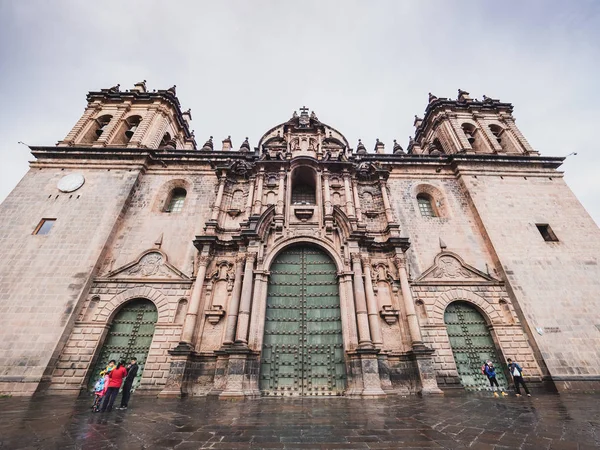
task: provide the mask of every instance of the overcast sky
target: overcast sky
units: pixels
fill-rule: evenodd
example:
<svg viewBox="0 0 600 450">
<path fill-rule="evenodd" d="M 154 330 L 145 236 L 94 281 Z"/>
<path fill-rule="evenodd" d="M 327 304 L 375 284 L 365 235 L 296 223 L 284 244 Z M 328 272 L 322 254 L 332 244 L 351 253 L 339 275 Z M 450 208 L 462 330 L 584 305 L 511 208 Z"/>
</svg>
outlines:
<svg viewBox="0 0 600 450">
<path fill-rule="evenodd" d="M 344 133 L 354 148 L 359 137 L 371 151 L 378 137 L 390 152 L 394 138 L 406 149 L 415 113 L 422 116 L 429 93 L 455 99 L 458 87 L 481 99 L 483 94 L 513 103 L 518 126 L 534 148 L 544 155 L 563 156 L 576 151 L 563 165 L 568 183 L 596 221 L 600 223 L 599 141 L 600 121 L 600 1 L 368 1 L 127 1 L 60 1 L 0 0 L 0 201 L 4 199 L 28 169 L 29 149 L 16 143 L 21 140 L 30 145 L 53 145 L 67 134 L 84 110 L 86 92 L 119 84 L 124 91 L 145 78 L 149 89 L 165 89 L 175 84 L 183 109 L 192 108 L 193 124 L 199 146 L 212 134 L 218 149 L 221 140 L 230 134 L 236 149 L 247 135 L 253 147 L 264 132 L 289 118 L 302 104 L 315 111 L 319 119 Z"/>
</svg>

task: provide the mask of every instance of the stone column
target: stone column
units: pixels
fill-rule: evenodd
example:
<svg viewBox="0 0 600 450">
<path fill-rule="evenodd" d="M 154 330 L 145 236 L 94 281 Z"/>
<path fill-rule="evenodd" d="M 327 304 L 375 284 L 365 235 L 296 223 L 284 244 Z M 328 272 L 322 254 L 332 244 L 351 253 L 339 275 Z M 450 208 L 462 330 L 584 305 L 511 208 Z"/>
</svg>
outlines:
<svg viewBox="0 0 600 450">
<path fill-rule="evenodd" d="M 352 194 L 351 189 L 351 182 L 350 175 L 346 169 L 343 174 L 346 203 L 346 214 L 350 217 L 355 217 L 355 213 Z"/>
<path fill-rule="evenodd" d="M 357 181 L 356 180 L 352 180 L 352 188 L 354 201 L 355 209 L 355 213 L 358 220 L 361 221 L 362 219 L 362 212 L 360 204 L 360 199 L 358 191 Z"/>
<path fill-rule="evenodd" d="M 382 177 L 379 178 L 380 184 L 385 212 L 388 223 L 395 223 L 395 219 L 393 213 L 388 194 L 386 180 Z"/>
<path fill-rule="evenodd" d="M 329 170 L 324 169 L 323 175 L 324 189 L 324 197 L 325 215 L 332 215 L 333 211 L 331 199 Z"/>
<path fill-rule="evenodd" d="M 359 343 L 359 348 L 372 348 L 372 344 L 369 327 L 369 322 L 365 294 L 365 290 L 363 282 L 363 278 L 360 255 L 357 253 L 351 254 L 354 277 L 353 281 L 355 305 L 356 305 L 356 316 L 358 325 Z"/>
<path fill-rule="evenodd" d="M 248 253 L 246 258 L 242 290 L 241 301 L 238 319 L 236 339 L 236 343 L 247 345 L 248 340 L 247 340 L 252 299 L 253 289 L 253 272 L 256 255 L 255 253 Z"/>
<path fill-rule="evenodd" d="M 372 282 L 370 260 L 366 257 L 362 258 L 365 286 L 366 298 L 367 304 L 368 316 L 372 341 L 375 347 L 380 348 L 383 344 L 381 327 L 379 318 L 377 302 L 375 298 Z"/>
<path fill-rule="evenodd" d="M 283 167 L 280 169 L 279 176 L 278 193 L 276 209 L 276 215 L 283 215 L 284 210 L 285 196 L 284 198 L 285 192 L 285 170 Z"/>
<path fill-rule="evenodd" d="M 262 206 L 263 189 L 264 177 L 264 168 L 261 168 L 258 177 L 258 184 L 255 195 L 254 205 L 254 209 L 253 213 L 259 215 L 261 214 Z"/>
<path fill-rule="evenodd" d="M 189 348 L 193 348 L 193 344 L 192 342 L 197 322 L 198 314 L 202 297 L 203 290 L 207 267 L 210 261 L 210 256 L 206 255 L 200 255 L 198 262 L 198 268 L 191 295 L 190 302 L 186 316 L 181 339 L 183 343 L 187 344 Z"/>
<path fill-rule="evenodd" d="M 401 288 L 404 306 L 406 314 L 413 348 L 416 346 L 423 346 L 423 342 L 420 328 L 419 326 L 411 290 L 408 278 L 404 256 L 400 257 L 396 257 L 395 261 L 399 274 Z"/>
<path fill-rule="evenodd" d="M 242 289 L 242 281 L 244 269 L 244 264 L 245 258 L 239 255 L 236 259 L 236 270 L 231 302 L 228 309 L 225 335 L 223 343 L 225 345 L 230 345 L 234 343 L 239 308 Z"/>
<path fill-rule="evenodd" d="M 395 259 L 395 263 L 398 269 L 404 305 L 406 312 L 410 335 L 412 343 L 412 349 L 410 353 L 415 362 L 420 382 L 420 394 L 443 394 L 437 385 L 436 374 L 433 364 L 433 356 L 434 350 L 429 348 L 424 345 L 416 313 L 407 273 L 406 268 L 406 264 L 404 255 L 397 255 Z"/>
<path fill-rule="evenodd" d="M 245 208 L 246 212 L 246 216 L 248 217 L 251 215 L 252 211 L 252 207 L 254 199 L 255 182 L 256 178 L 255 176 L 250 176 L 249 179 L 249 189 L 248 196 Z"/>
<path fill-rule="evenodd" d="M 223 196 L 226 181 L 226 177 L 224 174 L 220 176 L 218 190 L 216 199 L 212 209 L 211 221 L 217 221 L 220 213 Z"/>
</svg>

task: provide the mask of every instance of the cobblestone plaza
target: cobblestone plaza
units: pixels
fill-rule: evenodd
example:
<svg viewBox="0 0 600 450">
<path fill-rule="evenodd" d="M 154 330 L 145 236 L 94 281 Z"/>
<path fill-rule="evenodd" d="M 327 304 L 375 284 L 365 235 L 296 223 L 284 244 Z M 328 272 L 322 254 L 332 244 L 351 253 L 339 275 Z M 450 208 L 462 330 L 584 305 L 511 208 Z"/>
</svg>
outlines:
<svg viewBox="0 0 600 450">
<path fill-rule="evenodd" d="M 419 398 L 414 396 L 369 400 L 338 398 L 299 398 L 220 401 L 209 398 L 173 399 L 133 398 L 129 410 L 100 414 L 91 414 L 88 400 L 49 396 L 31 399 L 19 398 L 0 398 L 0 448 L 13 449 L 174 449 L 182 450 L 206 448 L 221 449 L 273 448 L 290 449 L 470 448 L 475 449 L 590 449 L 599 447 L 600 396 L 540 394 L 531 398 L 517 398 L 513 395 L 500 399 L 474 394 L 469 395 Z"/>
</svg>

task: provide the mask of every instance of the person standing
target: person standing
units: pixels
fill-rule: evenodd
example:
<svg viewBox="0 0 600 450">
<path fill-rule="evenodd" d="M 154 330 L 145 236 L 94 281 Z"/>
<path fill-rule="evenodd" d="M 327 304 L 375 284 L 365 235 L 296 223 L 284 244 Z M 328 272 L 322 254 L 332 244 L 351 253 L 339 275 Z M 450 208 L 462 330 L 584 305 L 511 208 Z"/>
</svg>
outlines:
<svg viewBox="0 0 600 450">
<path fill-rule="evenodd" d="M 115 401 L 123 381 L 127 374 L 127 369 L 123 366 L 124 362 L 119 362 L 114 370 L 110 371 L 108 374 L 109 379 L 108 386 L 100 412 L 110 412 Z"/>
<path fill-rule="evenodd" d="M 519 385 L 522 385 L 528 397 L 532 397 L 526 385 L 522 376 L 522 369 L 517 363 L 512 361 L 509 357 L 507 360 L 509 370 L 513 378 L 515 386 L 516 394 L 519 398 L 521 396 L 520 389 Z"/>
<path fill-rule="evenodd" d="M 488 379 L 493 392 L 493 397 L 499 397 L 497 390 L 500 390 L 503 397 L 507 395 L 502 388 L 501 389 L 496 378 L 496 372 L 494 367 L 492 361 L 488 360 L 485 364 L 484 368 L 484 372 Z"/>
<path fill-rule="evenodd" d="M 127 369 L 127 375 L 124 382 L 123 386 L 121 404 L 119 408 L 116 408 L 122 410 L 127 409 L 132 387 L 138 372 L 137 358 L 131 358 L 131 362 Z"/>
</svg>

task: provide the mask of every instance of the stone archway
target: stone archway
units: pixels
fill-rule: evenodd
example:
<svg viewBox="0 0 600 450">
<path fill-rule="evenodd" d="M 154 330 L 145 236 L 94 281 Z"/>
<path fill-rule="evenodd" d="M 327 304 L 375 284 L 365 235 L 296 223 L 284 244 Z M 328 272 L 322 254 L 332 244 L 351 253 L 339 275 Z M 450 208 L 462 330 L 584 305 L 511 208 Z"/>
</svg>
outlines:
<svg viewBox="0 0 600 450">
<path fill-rule="evenodd" d="M 263 395 L 292 396 L 342 395 L 346 386 L 346 368 L 343 344 L 339 289 L 336 264 L 326 252 L 315 245 L 304 243 L 287 247 L 277 254 L 270 268 L 270 277 L 267 292 L 267 302 L 262 350 L 259 387 Z"/>
<path fill-rule="evenodd" d="M 155 331 L 155 325 L 158 319 L 158 311 L 154 303 L 144 298 L 137 298 L 126 303 L 118 310 L 113 319 L 101 349 L 99 350 L 96 362 L 90 375 L 88 389 L 92 389 L 99 376 L 100 372 L 105 369 L 110 360 L 129 362 L 129 358 L 136 357 L 140 368 L 134 382 L 134 389 L 139 385 Z"/>
<path fill-rule="evenodd" d="M 487 360 L 491 360 L 496 368 L 497 380 L 502 388 L 507 389 L 507 382 L 503 372 L 498 349 L 495 344 L 485 317 L 474 304 L 464 301 L 456 301 L 449 303 L 444 313 L 444 321 L 457 370 L 462 386 L 468 390 L 485 390 L 490 389 L 488 379 L 481 371 L 481 367 Z"/>
</svg>

